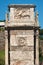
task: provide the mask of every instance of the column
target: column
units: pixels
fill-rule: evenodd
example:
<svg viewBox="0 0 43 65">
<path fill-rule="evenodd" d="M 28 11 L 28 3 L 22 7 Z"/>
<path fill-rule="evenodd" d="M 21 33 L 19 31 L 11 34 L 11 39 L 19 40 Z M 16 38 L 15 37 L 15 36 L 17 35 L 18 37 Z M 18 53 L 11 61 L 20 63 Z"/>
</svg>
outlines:
<svg viewBox="0 0 43 65">
<path fill-rule="evenodd" d="M 6 29 L 5 34 L 5 65 L 8 65 L 8 31 Z"/>
<path fill-rule="evenodd" d="M 39 65 L 39 31 L 37 29 L 36 34 L 36 65 Z"/>
<path fill-rule="evenodd" d="M 10 8 L 10 11 L 9 16 L 10 14 L 9 21 L 12 22 L 13 21 L 14 23 L 14 8 Z"/>
</svg>

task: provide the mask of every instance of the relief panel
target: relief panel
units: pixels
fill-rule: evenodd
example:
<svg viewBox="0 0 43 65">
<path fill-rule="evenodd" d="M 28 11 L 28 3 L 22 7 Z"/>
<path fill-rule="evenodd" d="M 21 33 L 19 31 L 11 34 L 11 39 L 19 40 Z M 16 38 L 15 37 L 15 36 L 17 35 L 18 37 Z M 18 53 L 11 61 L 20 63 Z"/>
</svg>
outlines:
<svg viewBox="0 0 43 65">
<path fill-rule="evenodd" d="M 24 18 L 25 19 L 26 18 L 30 18 L 30 9 L 26 8 L 16 8 L 14 11 L 15 15 L 14 16 L 15 19 L 19 19 Z"/>
<path fill-rule="evenodd" d="M 11 46 L 13 46 L 22 45 L 20 46 L 24 45 L 31 46 L 29 45 L 34 46 L 34 44 L 32 43 L 34 43 L 33 39 L 34 41 L 33 34 L 33 30 L 32 33 L 28 31 L 29 32 L 23 31 L 18 31 L 12 32 L 11 30 L 10 40 Z"/>
</svg>

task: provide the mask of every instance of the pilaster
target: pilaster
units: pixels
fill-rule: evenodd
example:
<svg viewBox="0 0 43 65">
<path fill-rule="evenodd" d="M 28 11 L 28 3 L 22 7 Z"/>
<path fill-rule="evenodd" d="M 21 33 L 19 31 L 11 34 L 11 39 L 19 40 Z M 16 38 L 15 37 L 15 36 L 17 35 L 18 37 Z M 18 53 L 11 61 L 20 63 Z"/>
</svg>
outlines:
<svg viewBox="0 0 43 65">
<path fill-rule="evenodd" d="M 39 31 L 37 29 L 36 34 L 36 65 L 39 65 Z"/>
<path fill-rule="evenodd" d="M 8 65 L 8 33 L 5 29 L 5 65 Z"/>
</svg>

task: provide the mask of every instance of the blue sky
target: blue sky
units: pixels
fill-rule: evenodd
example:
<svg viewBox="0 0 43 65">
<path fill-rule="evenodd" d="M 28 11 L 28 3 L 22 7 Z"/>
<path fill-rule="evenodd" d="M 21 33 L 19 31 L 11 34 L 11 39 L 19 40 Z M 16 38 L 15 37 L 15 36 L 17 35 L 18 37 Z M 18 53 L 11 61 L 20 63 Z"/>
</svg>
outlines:
<svg viewBox="0 0 43 65">
<path fill-rule="evenodd" d="M 5 19 L 5 15 L 8 9 L 8 5 L 11 4 L 35 4 L 37 6 L 36 9 L 38 11 L 39 15 L 39 22 L 42 29 L 43 27 L 43 0 L 0 0 L 0 20 L 4 20 Z"/>
</svg>

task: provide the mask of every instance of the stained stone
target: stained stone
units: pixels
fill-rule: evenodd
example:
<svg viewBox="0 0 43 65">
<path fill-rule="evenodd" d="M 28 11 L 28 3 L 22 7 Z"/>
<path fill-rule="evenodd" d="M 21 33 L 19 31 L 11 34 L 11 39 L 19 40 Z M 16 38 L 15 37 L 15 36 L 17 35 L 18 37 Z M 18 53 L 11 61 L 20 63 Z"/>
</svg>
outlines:
<svg viewBox="0 0 43 65">
<path fill-rule="evenodd" d="M 5 32 L 6 30 L 5 35 L 5 65 L 39 65 L 39 43 L 38 45 L 39 41 L 38 39 L 39 33 L 39 24 L 37 24 L 38 22 L 38 20 L 36 20 L 38 16 L 36 16 L 38 15 L 34 16 L 35 12 L 34 9 L 35 11 L 35 5 L 29 4 L 31 5 L 27 4 L 28 5 L 24 4 L 25 5 L 21 4 L 23 5 L 19 5 L 15 4 L 17 5 L 9 5 L 9 15 L 7 19 L 6 17 L 6 23 L 7 21 L 6 25 L 5 30 L 6 28 Z"/>
<path fill-rule="evenodd" d="M 18 59 L 18 61 L 14 60 L 16 61 L 11 61 L 11 65 L 33 65 L 34 63 L 27 60 L 23 60 L 19 61 Z"/>
<path fill-rule="evenodd" d="M 16 30 L 14 32 L 13 31 L 10 31 L 10 60 L 11 62 L 14 61 L 15 62 L 15 60 L 19 60 L 21 62 L 20 65 L 23 64 L 23 65 L 27 65 L 25 63 L 30 64 L 30 65 L 34 65 L 34 62 L 33 61 L 34 61 L 34 44 L 33 43 L 35 42 L 33 41 L 35 39 L 33 37 L 35 35 L 33 33 L 34 31 L 31 30 L 29 31 L 28 30 L 22 31 L 23 30 L 19 31 L 19 30 L 16 31 Z M 28 60 L 28 62 L 24 62 L 23 63 L 21 61 L 27 61 Z M 19 63 L 18 61 L 16 63 L 14 63 L 16 65 L 17 63 Z M 16 36 L 14 32 L 16 32 Z M 32 34 L 31 31 L 32 31 Z M 32 63 L 33 62 L 33 64 Z M 12 33 L 13 32 L 13 33 Z M 30 62 L 31 62 L 31 63 Z"/>
</svg>

